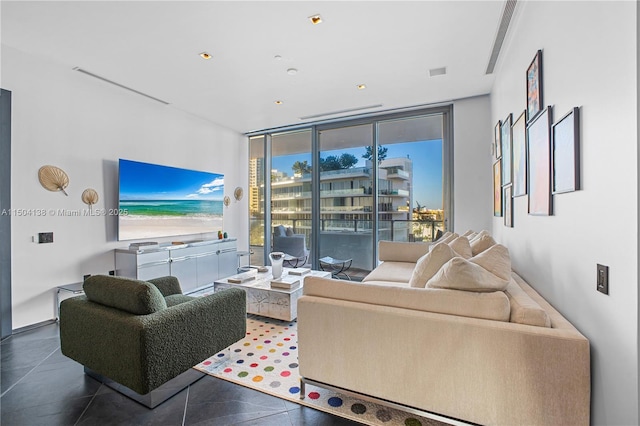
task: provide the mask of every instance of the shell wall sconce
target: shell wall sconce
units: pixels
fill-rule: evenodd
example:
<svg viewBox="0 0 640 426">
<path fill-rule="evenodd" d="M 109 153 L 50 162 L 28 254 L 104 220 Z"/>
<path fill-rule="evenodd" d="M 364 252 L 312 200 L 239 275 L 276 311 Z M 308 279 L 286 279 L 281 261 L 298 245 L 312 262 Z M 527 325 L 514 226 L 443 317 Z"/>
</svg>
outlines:
<svg viewBox="0 0 640 426">
<path fill-rule="evenodd" d="M 91 211 L 92 209 L 92 205 L 96 204 L 99 199 L 99 197 L 97 191 L 91 188 L 89 188 L 84 190 L 81 196 L 82 201 L 89 206 L 89 210 Z"/>
<path fill-rule="evenodd" d="M 53 192 L 61 191 L 64 195 L 68 195 L 65 189 L 69 184 L 69 177 L 63 170 L 55 166 L 45 165 L 40 168 L 38 172 L 38 178 L 42 186 L 46 189 Z"/>
</svg>

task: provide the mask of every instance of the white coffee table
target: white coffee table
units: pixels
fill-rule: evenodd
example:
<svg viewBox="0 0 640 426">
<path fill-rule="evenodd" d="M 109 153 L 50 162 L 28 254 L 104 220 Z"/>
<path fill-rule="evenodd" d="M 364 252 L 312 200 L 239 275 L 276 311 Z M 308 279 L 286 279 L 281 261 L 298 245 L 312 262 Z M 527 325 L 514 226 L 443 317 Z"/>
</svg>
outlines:
<svg viewBox="0 0 640 426">
<path fill-rule="evenodd" d="M 291 321 L 297 318 L 297 301 L 301 296 L 305 278 L 310 276 L 330 278 L 332 273 L 323 271 L 312 271 L 299 277 L 301 280 L 301 285 L 293 289 L 289 289 L 271 288 L 270 283 L 273 277 L 269 266 L 269 271 L 256 274 L 256 279 L 238 284 L 228 282 L 229 277 L 214 282 L 214 291 L 235 287 L 244 289 L 247 294 L 247 313 L 255 314 L 263 316 L 282 320 Z M 283 275 L 287 275 L 295 268 L 284 268 Z"/>
</svg>

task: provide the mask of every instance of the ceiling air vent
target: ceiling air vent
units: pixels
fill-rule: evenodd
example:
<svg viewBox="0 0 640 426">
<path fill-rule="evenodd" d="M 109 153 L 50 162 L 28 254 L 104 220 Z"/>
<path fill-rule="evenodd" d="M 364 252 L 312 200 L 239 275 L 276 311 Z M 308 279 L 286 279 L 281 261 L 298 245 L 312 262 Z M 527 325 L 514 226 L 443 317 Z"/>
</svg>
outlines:
<svg viewBox="0 0 640 426">
<path fill-rule="evenodd" d="M 516 6 L 517 0 L 506 0 L 502 16 L 498 29 L 489 61 L 486 71 L 486 74 L 492 74 L 498 58 L 501 48 L 513 15 Z"/>
<path fill-rule="evenodd" d="M 90 72 L 78 67 L 74 67 L 73 70 L 80 72 L 86 75 L 90 76 L 121 88 L 132 92 L 168 106 L 170 103 L 149 95 L 131 88 L 123 85 Z"/>
</svg>

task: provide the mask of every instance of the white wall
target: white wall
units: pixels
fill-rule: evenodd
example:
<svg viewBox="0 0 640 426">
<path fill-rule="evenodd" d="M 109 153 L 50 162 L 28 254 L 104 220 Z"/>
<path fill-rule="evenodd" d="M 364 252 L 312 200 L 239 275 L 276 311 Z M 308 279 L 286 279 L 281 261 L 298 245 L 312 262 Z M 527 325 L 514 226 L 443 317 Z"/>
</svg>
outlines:
<svg viewBox="0 0 640 426">
<path fill-rule="evenodd" d="M 491 229 L 491 213 L 493 209 L 492 198 L 485 195 L 492 192 L 492 175 L 486 173 L 486 168 L 491 162 L 491 147 L 492 133 L 490 100 L 489 96 L 480 96 L 454 101 L 454 180 L 453 184 L 454 204 L 454 219 L 453 230 L 461 235 L 469 229 L 478 230 Z"/>
<path fill-rule="evenodd" d="M 225 174 L 225 193 L 233 198 L 233 191 L 236 186 L 247 188 L 248 179 L 246 138 L 238 133 L 74 71 L 70 67 L 32 56 L 2 45 L 2 87 L 12 92 L 12 208 L 17 209 L 86 209 L 79 196 L 85 188 L 95 188 L 101 196 L 96 208 L 117 208 L 117 160 L 121 158 Z M 116 242 L 116 217 L 56 217 L 48 214 L 42 217 L 12 217 L 12 262 L 13 327 L 18 328 L 54 318 L 54 288 L 59 285 L 81 281 L 84 274 L 106 273 L 114 268 L 113 248 L 127 247 L 128 242 Z M 239 250 L 248 248 L 247 196 L 240 202 L 233 202 L 224 212 L 225 232 L 238 239 Z M 66 171 L 70 179 L 67 198 L 62 193 L 48 192 L 40 186 L 37 175 L 38 169 L 45 164 L 55 165 Z M 30 241 L 37 232 L 54 232 L 54 244 L 36 244 Z"/>
<path fill-rule="evenodd" d="M 638 425 L 638 191 L 637 77 L 636 2 L 524 2 L 519 5 L 500 57 L 491 98 L 492 124 L 512 113 L 515 119 L 525 108 L 525 72 L 537 49 L 543 49 L 543 85 L 545 105 L 553 105 L 553 118 L 560 118 L 574 106 L 581 107 L 581 144 L 582 190 L 554 196 L 554 215 L 549 217 L 527 216 L 527 197 L 515 198 L 514 228 L 504 228 L 501 217 L 493 219 L 493 235 L 510 249 L 514 268 L 590 340 L 592 360 L 592 423 L 599 425 Z M 608 296 L 596 291 L 596 263 L 610 266 L 610 291 Z"/>
</svg>

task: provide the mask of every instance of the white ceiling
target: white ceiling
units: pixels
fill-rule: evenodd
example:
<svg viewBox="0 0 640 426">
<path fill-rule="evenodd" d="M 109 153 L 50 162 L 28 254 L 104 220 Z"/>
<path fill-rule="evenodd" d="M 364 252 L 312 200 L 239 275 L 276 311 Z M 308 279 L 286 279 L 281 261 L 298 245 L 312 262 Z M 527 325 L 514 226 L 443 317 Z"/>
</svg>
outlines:
<svg viewBox="0 0 640 426">
<path fill-rule="evenodd" d="M 256 1 L 150 1 L 122 2 L 75 1 L 65 2 L 1 1 L 2 43 L 17 49 L 45 57 L 70 68 L 78 67 L 169 103 L 168 107 L 182 110 L 240 132 L 246 132 L 354 114 L 345 112 L 314 118 L 304 117 L 377 105 L 381 106 L 360 111 L 369 112 L 436 103 L 489 93 L 494 77 L 485 73 L 504 6 L 504 1 L 450 1 Z M 429 69 L 446 67 L 447 75 L 429 77 Z M 322 14 L 323 23 L 313 26 L 307 18 L 316 13 Z M 203 61 L 198 54 L 205 51 L 213 55 L 213 59 Z M 296 76 L 287 74 L 289 67 L 298 69 Z M 366 90 L 357 90 L 356 84 L 367 84 Z M 92 78 L 77 72 L 78 78 Z M 106 84 L 98 79 L 96 85 Z"/>
</svg>

